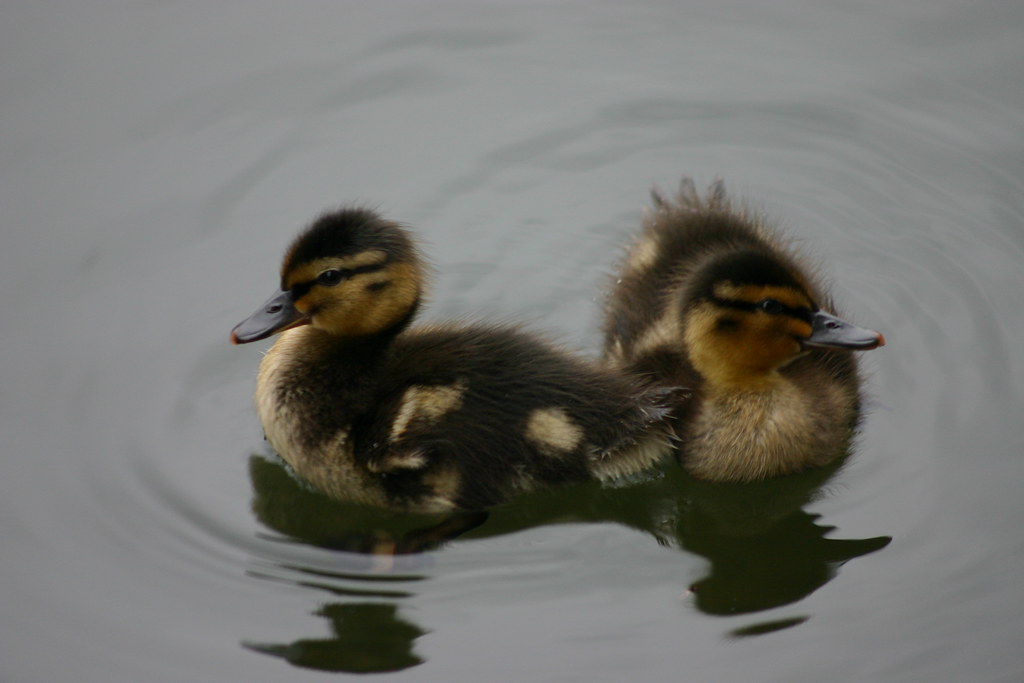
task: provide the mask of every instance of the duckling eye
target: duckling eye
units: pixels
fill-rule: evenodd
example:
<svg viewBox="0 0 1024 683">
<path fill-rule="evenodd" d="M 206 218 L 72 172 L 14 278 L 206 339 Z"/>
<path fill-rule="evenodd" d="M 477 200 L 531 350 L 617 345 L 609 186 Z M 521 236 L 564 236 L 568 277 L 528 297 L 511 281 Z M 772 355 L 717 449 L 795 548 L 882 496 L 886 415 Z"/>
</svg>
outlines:
<svg viewBox="0 0 1024 683">
<path fill-rule="evenodd" d="M 316 280 L 318 284 L 329 286 L 333 286 L 339 283 L 342 279 L 342 274 L 340 270 L 334 269 L 331 269 L 324 271 L 318 275 Z"/>
<path fill-rule="evenodd" d="M 757 304 L 758 308 L 770 314 L 780 314 L 785 310 L 785 306 L 777 300 L 771 299 L 764 299 Z"/>
</svg>

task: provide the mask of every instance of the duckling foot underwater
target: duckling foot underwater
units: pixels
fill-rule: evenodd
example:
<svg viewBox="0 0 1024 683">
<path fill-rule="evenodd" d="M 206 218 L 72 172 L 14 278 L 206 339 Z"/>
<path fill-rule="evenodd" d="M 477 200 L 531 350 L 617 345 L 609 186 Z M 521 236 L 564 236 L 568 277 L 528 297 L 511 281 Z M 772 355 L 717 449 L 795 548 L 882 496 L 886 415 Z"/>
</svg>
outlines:
<svg viewBox="0 0 1024 683">
<path fill-rule="evenodd" d="M 510 325 L 438 325 L 410 328 L 421 302 L 425 271 L 411 236 L 402 226 L 364 208 L 347 208 L 321 216 L 297 236 L 285 254 L 280 274 L 280 290 L 231 332 L 232 343 L 243 344 L 281 334 L 260 364 L 255 403 L 269 443 L 297 474 L 333 498 L 397 509 L 428 512 L 485 509 L 525 491 L 567 482 L 614 478 L 650 467 L 669 452 L 672 433 L 666 422 L 672 388 L 651 386 L 638 378 L 579 358 Z"/>
<path fill-rule="evenodd" d="M 667 387 L 682 386 L 693 390 L 688 396 L 678 396 L 672 409 L 682 465 L 698 478 L 716 481 L 748 481 L 779 476 L 826 464 L 846 453 L 858 420 L 860 402 L 857 363 L 852 353 L 880 347 L 886 342 L 880 333 L 853 325 L 838 317 L 823 284 L 762 218 L 732 206 L 719 180 L 702 199 L 691 180 L 685 178 L 675 199 L 653 191 L 654 209 L 646 213 L 642 231 L 629 249 L 606 305 L 604 359 L 609 366 Z"/>
</svg>

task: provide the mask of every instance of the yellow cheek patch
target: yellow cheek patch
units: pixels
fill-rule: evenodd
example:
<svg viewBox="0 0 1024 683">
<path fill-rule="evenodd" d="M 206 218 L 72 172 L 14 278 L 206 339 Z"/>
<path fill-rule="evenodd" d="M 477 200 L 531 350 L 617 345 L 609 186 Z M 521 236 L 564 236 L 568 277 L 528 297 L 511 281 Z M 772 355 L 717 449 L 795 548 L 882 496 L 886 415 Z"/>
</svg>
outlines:
<svg viewBox="0 0 1024 683">
<path fill-rule="evenodd" d="M 813 331 L 812 325 L 804 321 L 787 316 L 781 319 L 782 326 L 789 335 L 798 337 L 802 339 L 806 339 L 810 337 Z"/>
<path fill-rule="evenodd" d="M 293 306 L 301 313 L 305 316 L 307 316 L 317 307 L 318 301 L 318 297 L 313 294 L 307 294 L 293 302 Z"/>
<path fill-rule="evenodd" d="M 335 335 L 352 337 L 378 333 L 396 323 L 410 311 L 419 297 L 420 272 L 414 263 L 392 263 L 382 269 L 356 275 L 332 287 L 316 286 L 295 302 L 295 307 L 305 314 L 311 315 L 313 326 Z"/>
<path fill-rule="evenodd" d="M 766 299 L 773 299 L 792 308 L 813 308 L 813 302 L 799 290 L 791 287 L 758 285 L 738 285 L 727 282 L 716 283 L 713 289 L 714 296 L 720 299 L 740 301 L 751 304 L 755 304 Z"/>
<path fill-rule="evenodd" d="M 711 302 L 704 302 L 692 309 L 687 318 L 684 339 L 691 362 L 704 378 L 713 384 L 753 388 L 772 381 L 774 371 L 789 362 L 801 352 L 800 343 L 793 337 L 809 331 L 809 325 L 789 316 L 766 316 L 751 312 L 731 311 L 725 312 Z M 721 327 L 718 322 L 727 318 L 735 323 L 727 327 Z"/>
<path fill-rule="evenodd" d="M 344 311 L 339 311 L 339 319 L 334 322 L 337 333 L 360 335 L 376 333 L 393 324 L 406 315 L 419 297 L 419 272 L 412 263 L 396 263 L 380 271 L 355 277 L 347 283 L 346 292 L 347 302 Z M 387 282 L 391 283 L 382 289 L 375 287 Z"/>
</svg>

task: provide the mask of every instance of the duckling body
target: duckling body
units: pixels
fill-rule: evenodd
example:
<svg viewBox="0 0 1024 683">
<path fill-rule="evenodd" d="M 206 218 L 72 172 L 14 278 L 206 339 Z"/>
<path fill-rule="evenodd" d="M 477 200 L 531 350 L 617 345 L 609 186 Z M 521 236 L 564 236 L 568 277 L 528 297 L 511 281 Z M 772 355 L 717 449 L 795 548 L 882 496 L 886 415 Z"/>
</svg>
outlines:
<svg viewBox="0 0 1024 683">
<path fill-rule="evenodd" d="M 784 475 L 831 462 L 847 451 L 858 418 L 859 384 L 856 360 L 851 352 L 884 345 L 882 334 L 853 326 L 832 315 L 830 298 L 799 260 L 761 220 L 731 206 L 719 182 L 702 199 L 687 179 L 674 201 L 655 193 L 655 208 L 647 215 L 643 230 L 630 249 L 608 302 L 605 329 L 605 360 L 612 366 L 662 385 L 688 387 L 692 393 L 675 401 L 674 414 L 682 465 L 696 477 L 716 481 L 747 481 Z"/>
<path fill-rule="evenodd" d="M 234 343 L 254 342 L 281 330 L 281 335 L 260 364 L 255 403 L 269 443 L 300 476 L 336 498 L 399 509 L 425 511 L 484 509 L 530 489 L 566 482 L 611 478 L 647 467 L 667 453 L 664 393 L 615 371 L 598 367 L 511 326 L 447 325 L 409 328 L 421 300 L 422 269 L 410 236 L 399 226 L 363 209 L 345 209 L 322 217 L 296 239 L 284 260 L 281 291 L 231 333 Z"/>
</svg>

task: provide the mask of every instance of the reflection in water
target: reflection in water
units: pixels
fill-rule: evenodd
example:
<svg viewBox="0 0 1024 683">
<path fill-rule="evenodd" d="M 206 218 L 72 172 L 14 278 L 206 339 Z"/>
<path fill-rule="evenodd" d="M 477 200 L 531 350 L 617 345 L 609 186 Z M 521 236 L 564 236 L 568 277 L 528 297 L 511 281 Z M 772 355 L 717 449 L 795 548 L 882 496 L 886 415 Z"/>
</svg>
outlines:
<svg viewBox="0 0 1024 683">
<path fill-rule="evenodd" d="M 334 671 L 392 671 L 422 662 L 412 651 L 413 641 L 425 632 L 397 616 L 397 605 L 379 599 L 402 600 L 413 594 L 401 591 L 339 589 L 335 581 L 413 581 L 423 577 L 391 574 L 396 564 L 411 568 L 428 557 L 415 554 L 438 548 L 455 539 L 491 537 L 553 523 L 616 523 L 651 534 L 662 545 L 679 548 L 709 560 L 708 573 L 690 589 L 697 609 L 710 615 L 736 615 L 766 610 L 799 601 L 831 580 L 843 563 L 886 547 L 892 538 L 834 539 L 825 537 L 835 528 L 817 524 L 819 517 L 802 509 L 816 498 L 842 464 L 776 480 L 744 484 L 698 482 L 676 467 L 613 489 L 592 482 L 529 495 L 486 513 L 443 516 L 395 514 L 335 501 L 299 483 L 279 461 L 253 456 L 249 464 L 254 493 L 253 509 L 260 523 L 286 537 L 282 540 L 342 551 L 345 564 L 359 560 L 358 572 L 338 574 L 279 564 L 273 569 L 288 572 L 290 579 L 278 578 L 268 571 L 250 574 L 314 588 L 360 602 L 333 603 L 316 612 L 331 621 L 334 638 L 317 640 L 303 639 L 289 645 L 247 645 L 250 649 L 283 657 L 295 665 Z M 771 619 L 732 630 L 733 637 L 754 636 L 800 625 L 808 616 Z"/>
<path fill-rule="evenodd" d="M 337 502 L 299 483 L 281 463 L 254 456 L 250 461 L 250 475 L 255 493 L 252 505 L 254 513 L 264 525 L 292 540 L 323 548 L 345 551 L 344 563 L 351 571 L 333 572 L 277 562 L 248 572 L 250 576 L 302 586 L 330 594 L 344 601 L 330 602 L 313 612 L 330 623 L 330 638 L 302 638 L 283 644 L 243 642 L 245 648 L 284 659 L 295 666 L 334 672 L 370 673 L 396 671 L 415 666 L 425 661 L 414 652 L 415 641 L 427 631 L 399 616 L 396 601 L 413 596 L 412 592 L 389 587 L 421 580 L 421 575 L 394 572 L 397 558 L 431 549 L 485 520 L 487 515 L 468 515 L 442 519 L 430 516 L 402 515 L 389 516 L 381 510 Z"/>
<path fill-rule="evenodd" d="M 253 456 L 250 460 L 250 476 L 256 494 L 252 504 L 255 515 L 264 525 L 288 537 L 313 546 L 369 556 L 409 555 L 433 549 L 483 523 L 489 515 L 482 512 L 452 515 L 432 514 L 392 513 L 376 508 L 334 500 L 301 483 L 291 475 L 280 461 Z"/>
<path fill-rule="evenodd" d="M 849 560 L 875 551 L 887 546 L 891 538 L 881 537 L 859 540 L 829 539 L 824 536 L 834 529 L 815 524 L 817 516 L 798 511 L 781 521 L 767 533 L 733 536 L 703 533 L 684 538 L 683 548 L 707 558 L 711 563 L 710 574 L 692 586 L 698 608 L 709 614 L 732 614 L 758 611 L 794 602 L 804 597 L 834 578 L 840 565 Z"/>
<path fill-rule="evenodd" d="M 395 671 L 418 665 L 424 661 L 412 651 L 415 640 L 426 632 L 416 626 L 398 617 L 396 605 L 376 603 L 334 603 L 323 607 L 315 613 L 330 622 L 332 637 L 320 639 L 301 639 L 287 645 L 245 644 L 249 649 L 283 658 L 295 666 L 320 670 L 362 673 Z"/>
<path fill-rule="evenodd" d="M 796 602 L 834 578 L 840 566 L 847 561 L 877 551 L 890 543 L 890 536 L 865 539 L 831 539 L 826 537 L 835 527 L 817 525 L 818 516 L 807 513 L 802 508 L 816 497 L 841 464 L 788 478 L 737 485 L 689 481 L 687 488 L 687 512 L 679 516 L 674 538 L 681 548 L 707 558 L 710 563 L 709 574 L 691 586 L 697 608 L 708 614 L 723 615 L 756 612 Z"/>
<path fill-rule="evenodd" d="M 526 513 L 509 506 L 494 513 L 486 525 L 469 535 L 506 533 L 552 521 L 614 522 L 650 533 L 663 545 L 680 548 L 709 560 L 709 573 L 690 587 L 696 608 L 710 615 L 732 615 L 757 612 L 796 602 L 830 581 L 843 563 L 886 547 L 892 539 L 886 536 L 863 539 L 826 539 L 834 527 L 817 525 L 818 517 L 801 509 L 821 495 L 824 484 L 843 466 L 840 461 L 827 467 L 780 479 L 742 484 L 705 482 L 693 479 L 679 468 L 669 468 L 660 476 L 617 490 L 601 489 L 598 485 L 578 486 L 571 495 L 548 493 L 545 504 L 523 505 Z M 735 635 L 751 635 L 796 625 L 805 619 L 786 620 L 744 628 Z"/>
</svg>

